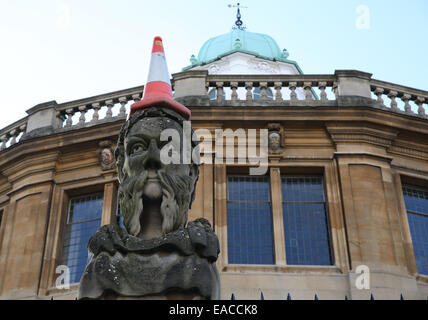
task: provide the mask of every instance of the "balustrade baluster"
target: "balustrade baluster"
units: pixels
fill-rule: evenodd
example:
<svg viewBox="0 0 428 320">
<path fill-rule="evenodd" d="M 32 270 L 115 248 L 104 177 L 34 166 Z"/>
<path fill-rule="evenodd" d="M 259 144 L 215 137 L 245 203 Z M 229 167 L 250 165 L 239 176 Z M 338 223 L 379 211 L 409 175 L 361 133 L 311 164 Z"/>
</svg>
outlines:
<svg viewBox="0 0 428 320">
<path fill-rule="evenodd" d="M 135 102 L 137 102 L 141 100 L 141 98 L 140 94 L 134 94 L 133 93 L 132 98 L 134 101 Z"/>
<path fill-rule="evenodd" d="M 420 116 L 424 116 L 426 115 L 425 110 L 423 106 L 423 104 L 425 100 L 425 98 L 421 97 L 417 97 L 415 103 L 417 104 L 418 108 L 418 113 Z"/>
<path fill-rule="evenodd" d="M 328 82 L 319 82 L 318 87 L 320 90 L 321 91 L 320 96 L 321 101 L 326 101 L 328 100 L 326 91 L 327 83 Z"/>
<path fill-rule="evenodd" d="M 290 82 L 289 85 L 289 90 L 291 91 L 290 94 L 290 100 L 292 101 L 296 101 L 298 100 L 296 92 L 297 84 L 297 82 Z"/>
<path fill-rule="evenodd" d="M 232 94 L 231 95 L 232 101 L 236 101 L 239 100 L 238 97 L 237 89 L 238 87 L 238 82 L 231 82 L 230 85 L 232 90 Z"/>
<path fill-rule="evenodd" d="M 0 139 L 1 143 L 2 142 L 0 146 L 0 151 L 4 150 L 5 148 L 6 150 L 6 146 L 8 139 L 9 141 L 9 137 L 7 135 L 3 135 Z"/>
<path fill-rule="evenodd" d="M 311 91 L 312 85 L 312 83 L 310 82 L 304 82 L 303 87 L 305 91 L 305 100 L 313 100 L 313 96 Z"/>
<path fill-rule="evenodd" d="M 105 102 L 105 103 L 108 108 L 108 109 L 106 113 L 106 118 L 111 118 L 113 114 L 112 109 L 114 105 L 114 104 L 113 100 L 108 100 L 106 101 Z"/>
<path fill-rule="evenodd" d="M 334 82 L 332 87 L 332 91 L 335 96 L 336 101 L 338 97 L 338 83 L 336 82 Z"/>
<path fill-rule="evenodd" d="M 25 133 L 27 126 L 27 124 L 24 124 L 19 127 L 20 132 Z"/>
<path fill-rule="evenodd" d="M 17 129 L 14 129 L 10 131 L 10 135 L 12 138 L 10 145 L 11 146 L 15 144 L 16 144 L 17 141 L 16 141 L 18 134 L 19 134 Z"/>
<path fill-rule="evenodd" d="M 79 118 L 79 125 L 84 125 L 86 121 L 86 116 L 85 118 L 86 112 L 86 106 L 81 106 L 78 108 L 81 113 L 80 117 Z"/>
<path fill-rule="evenodd" d="M 128 101 L 126 97 L 121 97 L 120 96 L 119 101 L 121 105 L 119 113 L 120 118 L 121 117 L 125 117 L 126 115 L 126 107 L 125 107 Z"/>
<path fill-rule="evenodd" d="M 377 102 L 383 106 L 386 107 L 384 104 L 384 100 L 383 100 L 382 96 L 384 93 L 384 89 L 382 88 L 377 87 L 374 92 L 374 93 L 377 97 Z"/>
<path fill-rule="evenodd" d="M 70 109 L 66 109 L 66 112 L 68 116 L 67 119 L 65 126 L 66 127 L 71 127 L 72 125 L 72 117 L 74 113 L 74 109 L 72 108 L 68 108 Z"/>
<path fill-rule="evenodd" d="M 217 94 L 217 100 L 220 104 L 224 99 L 224 92 L 223 90 L 224 82 L 216 82 Z"/>
<path fill-rule="evenodd" d="M 267 82 L 260 82 L 259 87 L 260 85 L 260 98 L 262 101 L 266 101 L 268 99 L 267 90 Z"/>
<path fill-rule="evenodd" d="M 281 89 L 282 89 L 282 82 L 275 82 L 274 85 L 274 89 L 276 90 L 275 95 L 275 100 L 278 101 L 283 101 Z"/>
<path fill-rule="evenodd" d="M 253 83 L 251 82 L 245 82 L 246 96 L 246 101 L 250 102 L 253 101 L 253 93 L 252 95 Z"/>
<path fill-rule="evenodd" d="M 100 103 L 94 103 L 93 102 L 92 107 L 94 110 L 92 121 L 93 122 L 95 122 L 99 120 L 99 110 L 101 107 Z"/>
<path fill-rule="evenodd" d="M 411 114 L 413 113 L 411 109 L 411 106 L 409 102 L 411 98 L 411 95 L 409 94 L 404 94 L 401 99 L 402 99 L 405 104 L 404 107 L 404 109 L 407 114 Z"/>
<path fill-rule="evenodd" d="M 388 99 L 389 97 L 391 100 L 391 110 L 396 111 L 400 110 L 398 109 L 398 105 L 396 99 L 396 98 L 398 94 L 398 92 L 396 91 L 390 91 L 388 95 Z"/>
</svg>

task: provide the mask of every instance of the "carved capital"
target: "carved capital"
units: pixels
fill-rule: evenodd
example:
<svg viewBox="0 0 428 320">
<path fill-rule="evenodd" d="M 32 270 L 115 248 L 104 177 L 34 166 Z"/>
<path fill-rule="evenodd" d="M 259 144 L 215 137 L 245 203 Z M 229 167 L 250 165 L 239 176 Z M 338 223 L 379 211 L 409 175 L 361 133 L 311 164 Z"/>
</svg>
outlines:
<svg viewBox="0 0 428 320">
<path fill-rule="evenodd" d="M 118 99 L 121 104 L 126 104 L 128 100 L 127 97 L 121 97 Z"/>
</svg>

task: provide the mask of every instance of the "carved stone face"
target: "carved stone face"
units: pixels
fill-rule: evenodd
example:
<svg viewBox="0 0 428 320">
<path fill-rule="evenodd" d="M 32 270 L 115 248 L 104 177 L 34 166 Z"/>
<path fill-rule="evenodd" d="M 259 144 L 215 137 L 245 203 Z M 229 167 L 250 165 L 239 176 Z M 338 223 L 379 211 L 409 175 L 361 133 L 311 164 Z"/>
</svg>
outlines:
<svg viewBox="0 0 428 320">
<path fill-rule="evenodd" d="M 162 233 L 165 234 L 184 226 L 187 220 L 187 212 L 191 203 L 195 184 L 197 177 L 194 166 L 189 164 L 164 164 L 160 158 L 160 150 L 170 142 L 160 140 L 161 132 L 166 129 L 176 129 L 180 136 L 182 142 L 182 127 L 178 122 L 166 117 L 145 117 L 136 122 L 127 133 L 124 140 L 124 147 L 123 180 L 119 189 L 119 198 L 125 225 L 129 233 L 135 236 L 139 236 L 144 223 L 152 223 L 156 218 L 156 214 L 160 216 Z M 177 150 L 181 150 L 181 146 L 174 146 Z"/>
</svg>

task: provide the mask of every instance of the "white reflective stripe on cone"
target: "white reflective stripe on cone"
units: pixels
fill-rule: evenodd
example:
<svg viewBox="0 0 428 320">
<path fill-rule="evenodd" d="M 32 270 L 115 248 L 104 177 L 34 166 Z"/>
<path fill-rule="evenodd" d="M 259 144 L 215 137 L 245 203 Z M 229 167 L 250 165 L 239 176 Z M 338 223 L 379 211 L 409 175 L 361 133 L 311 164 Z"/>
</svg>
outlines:
<svg viewBox="0 0 428 320">
<path fill-rule="evenodd" d="M 166 59 L 164 54 L 159 52 L 156 52 L 152 54 L 150 66 L 148 79 L 147 82 L 158 81 L 162 81 L 167 83 L 171 85 L 169 74 L 167 66 Z"/>
</svg>

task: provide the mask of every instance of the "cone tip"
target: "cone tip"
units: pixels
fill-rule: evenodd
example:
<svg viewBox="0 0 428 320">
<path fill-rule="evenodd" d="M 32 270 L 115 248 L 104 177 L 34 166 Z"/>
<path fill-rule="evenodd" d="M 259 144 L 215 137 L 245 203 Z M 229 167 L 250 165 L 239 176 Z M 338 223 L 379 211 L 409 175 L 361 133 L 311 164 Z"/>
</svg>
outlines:
<svg viewBox="0 0 428 320">
<path fill-rule="evenodd" d="M 157 36 L 154 38 L 153 45 L 152 53 L 157 52 L 164 52 L 163 46 L 163 42 L 161 37 L 159 36 Z"/>
</svg>

